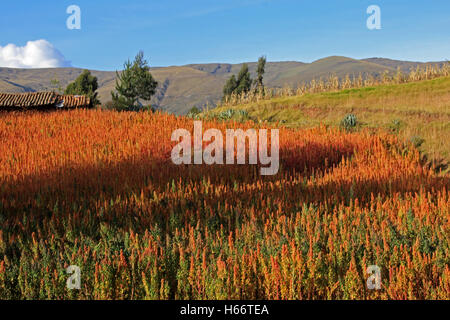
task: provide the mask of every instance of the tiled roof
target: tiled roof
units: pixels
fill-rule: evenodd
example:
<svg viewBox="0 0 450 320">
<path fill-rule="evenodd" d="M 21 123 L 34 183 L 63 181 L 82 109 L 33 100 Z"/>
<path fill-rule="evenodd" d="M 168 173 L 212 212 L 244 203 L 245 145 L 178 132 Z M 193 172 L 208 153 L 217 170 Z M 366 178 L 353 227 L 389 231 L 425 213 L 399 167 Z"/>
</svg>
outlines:
<svg viewBox="0 0 450 320">
<path fill-rule="evenodd" d="M 61 98 L 63 101 L 63 107 L 66 108 L 71 108 L 86 107 L 90 105 L 90 100 L 88 97 L 84 96 L 64 95 L 62 95 Z"/>
<path fill-rule="evenodd" d="M 87 96 L 69 95 L 60 95 L 54 92 L 35 92 L 31 93 L 0 93 L 0 109 L 31 108 L 36 108 L 53 106 L 63 108 L 81 108 L 90 106 L 90 100 Z"/>
<path fill-rule="evenodd" d="M 29 108 L 46 106 L 51 105 L 56 103 L 59 97 L 58 93 L 52 92 L 33 92 L 31 93 L 0 93 L 0 107 L 9 107 L 13 108 L 16 107 Z"/>
</svg>

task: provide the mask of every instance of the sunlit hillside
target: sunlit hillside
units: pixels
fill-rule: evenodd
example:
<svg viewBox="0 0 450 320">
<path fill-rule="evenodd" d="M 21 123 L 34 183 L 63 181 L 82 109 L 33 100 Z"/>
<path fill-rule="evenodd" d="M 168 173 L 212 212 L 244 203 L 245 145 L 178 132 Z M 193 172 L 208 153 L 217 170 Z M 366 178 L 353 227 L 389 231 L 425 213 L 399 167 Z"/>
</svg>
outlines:
<svg viewBox="0 0 450 320">
<path fill-rule="evenodd" d="M 310 128 L 322 124 L 336 127 L 341 125 L 342 119 L 348 114 L 354 114 L 357 119 L 356 131 L 363 128 L 382 129 L 399 136 L 402 140 L 414 142 L 429 160 L 434 162 L 435 169 L 445 171 L 450 160 L 450 105 L 450 76 L 409 83 L 393 84 L 318 93 L 309 93 L 299 96 L 287 96 L 232 106 L 224 106 L 205 113 L 205 115 L 214 116 L 230 109 L 237 110 L 245 110 L 248 118 L 253 120 L 279 124 L 288 127 Z"/>
</svg>

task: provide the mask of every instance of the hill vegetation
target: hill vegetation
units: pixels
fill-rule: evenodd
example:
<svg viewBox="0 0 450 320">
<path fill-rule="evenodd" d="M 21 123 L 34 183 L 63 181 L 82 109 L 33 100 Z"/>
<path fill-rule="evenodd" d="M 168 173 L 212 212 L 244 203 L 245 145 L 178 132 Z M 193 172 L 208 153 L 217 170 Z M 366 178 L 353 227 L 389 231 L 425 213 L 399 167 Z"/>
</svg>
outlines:
<svg viewBox="0 0 450 320">
<path fill-rule="evenodd" d="M 201 109 L 207 106 L 214 107 L 222 98 L 224 85 L 233 73 L 237 75 L 242 67 L 242 64 L 232 64 L 214 63 L 212 64 L 197 64 L 150 69 L 152 75 L 159 84 L 157 91 L 151 102 L 162 110 L 178 114 L 186 114 L 194 105 Z M 267 87 L 274 88 L 290 87 L 295 88 L 301 84 L 322 77 L 329 77 L 332 73 L 341 78 L 347 75 L 370 74 L 374 76 L 382 75 L 386 70 L 392 74 L 396 73 L 396 69 L 399 65 L 403 73 L 419 65 L 424 67 L 424 63 L 392 60 L 378 58 L 359 60 L 343 57 L 328 57 L 311 63 L 293 62 L 267 62 L 265 69 L 264 82 Z M 65 87 L 79 76 L 84 70 L 73 68 L 49 69 L 16 69 L 0 68 L 0 92 L 20 92 L 54 90 L 58 88 L 52 84 L 52 80 L 57 79 L 61 87 Z M 115 89 L 116 73 L 91 70 L 91 75 L 98 78 L 98 97 L 104 104 L 111 100 L 111 91 Z M 253 78 L 257 78 L 257 62 L 246 63 Z"/>
<path fill-rule="evenodd" d="M 198 116 L 208 118 L 221 117 L 225 113 L 232 114 L 231 118 L 242 120 L 253 120 L 257 122 L 277 123 L 285 127 L 298 128 L 311 128 L 322 124 L 327 126 L 340 127 L 343 118 L 349 114 L 354 114 L 357 119 L 357 129 L 367 128 L 374 130 L 381 129 L 399 136 L 403 141 L 413 142 L 423 153 L 424 159 L 437 170 L 448 171 L 448 165 L 450 161 L 450 140 L 442 137 L 450 137 L 450 77 L 447 70 L 442 73 L 436 74 L 437 78 L 417 81 L 405 79 L 398 84 L 395 77 L 386 84 L 380 83 L 357 86 L 347 89 L 337 89 L 329 88 L 324 85 L 324 89 L 308 87 L 301 90 L 282 90 L 274 93 L 269 92 L 265 97 L 237 97 L 225 104 Z M 417 79 L 423 79 L 417 74 Z"/>
</svg>

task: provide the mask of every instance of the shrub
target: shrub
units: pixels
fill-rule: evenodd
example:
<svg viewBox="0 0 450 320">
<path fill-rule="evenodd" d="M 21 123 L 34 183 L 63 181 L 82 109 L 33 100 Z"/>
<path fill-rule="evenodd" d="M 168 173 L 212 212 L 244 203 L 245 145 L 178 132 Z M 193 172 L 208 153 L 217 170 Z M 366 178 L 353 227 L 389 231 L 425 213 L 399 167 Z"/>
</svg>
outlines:
<svg viewBox="0 0 450 320">
<path fill-rule="evenodd" d="M 114 101 L 111 100 L 107 102 L 102 105 L 102 109 L 109 110 L 113 110 L 117 109 L 114 107 L 116 106 L 114 102 Z"/>
<path fill-rule="evenodd" d="M 398 134 L 403 124 L 401 120 L 397 119 L 393 119 L 389 125 L 389 130 L 393 133 Z"/>
<path fill-rule="evenodd" d="M 249 115 L 248 111 L 244 110 L 238 110 L 237 113 L 239 116 L 247 118 L 249 117 Z"/>
<path fill-rule="evenodd" d="M 348 114 L 342 119 L 341 123 L 341 127 L 342 127 L 347 130 L 351 130 L 355 128 L 356 127 L 358 123 L 357 118 L 354 114 Z"/>
<path fill-rule="evenodd" d="M 108 110 L 121 111 L 128 111 L 141 112 L 139 111 L 146 112 L 155 112 L 156 110 L 153 106 L 149 105 L 144 105 L 125 107 L 122 105 L 110 100 L 111 101 L 109 101 L 102 105 L 102 109 Z"/>
<path fill-rule="evenodd" d="M 410 138 L 410 142 L 417 148 L 420 148 L 421 146 L 425 141 L 422 137 L 418 136 L 413 136 Z"/>
<path fill-rule="evenodd" d="M 187 115 L 187 117 L 194 119 L 199 119 L 199 116 L 201 112 L 201 110 L 195 106 L 192 108 L 191 108 Z"/>
<path fill-rule="evenodd" d="M 218 119 L 223 120 L 228 120 L 232 118 L 234 116 L 235 112 L 233 109 L 230 109 L 223 111 L 217 115 Z"/>
<path fill-rule="evenodd" d="M 150 112 L 153 113 L 156 111 L 156 108 L 151 105 L 145 105 L 139 110 L 136 111 Z"/>
</svg>

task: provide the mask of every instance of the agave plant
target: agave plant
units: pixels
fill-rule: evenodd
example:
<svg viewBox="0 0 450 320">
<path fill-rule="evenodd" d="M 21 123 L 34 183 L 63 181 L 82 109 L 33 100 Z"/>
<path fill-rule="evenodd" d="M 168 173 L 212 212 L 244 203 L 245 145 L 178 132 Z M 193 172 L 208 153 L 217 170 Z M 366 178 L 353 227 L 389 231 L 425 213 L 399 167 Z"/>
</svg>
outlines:
<svg viewBox="0 0 450 320">
<path fill-rule="evenodd" d="M 348 130 L 351 130 L 355 128 L 356 127 L 358 123 L 357 118 L 354 114 L 348 114 L 342 119 L 341 124 L 341 125 L 344 129 Z"/>
<path fill-rule="evenodd" d="M 231 119 L 234 115 L 236 110 L 230 109 L 227 110 L 223 111 L 218 115 L 218 119 L 223 120 L 227 120 Z"/>
</svg>

